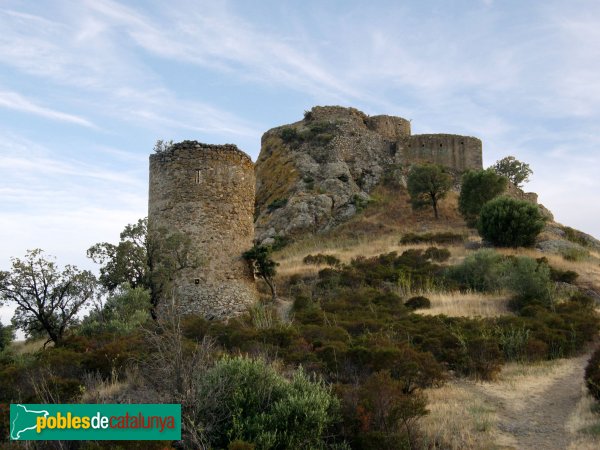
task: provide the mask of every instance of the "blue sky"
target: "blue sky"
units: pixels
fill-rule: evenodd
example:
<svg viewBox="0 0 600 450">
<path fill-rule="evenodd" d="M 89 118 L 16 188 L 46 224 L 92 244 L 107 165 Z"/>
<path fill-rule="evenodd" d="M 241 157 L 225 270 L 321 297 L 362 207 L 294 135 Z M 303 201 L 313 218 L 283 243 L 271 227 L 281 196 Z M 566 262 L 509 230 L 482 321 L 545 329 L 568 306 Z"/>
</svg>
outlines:
<svg viewBox="0 0 600 450">
<path fill-rule="evenodd" d="M 11 256 L 23 256 L 27 248 L 40 247 L 57 256 L 60 264 L 72 263 L 87 268 L 95 267 L 85 256 L 85 249 L 99 241 L 116 241 L 123 226 L 147 214 L 147 157 L 157 139 L 192 139 L 213 143 L 234 143 L 256 159 L 262 133 L 272 127 L 298 120 L 314 105 L 336 104 L 355 107 L 369 114 L 393 114 L 412 120 L 413 133 L 443 132 L 472 135 L 483 139 L 485 166 L 509 154 L 531 164 L 535 174 L 527 189 L 537 192 L 559 221 L 600 237 L 600 155 L 600 4 L 597 0 L 493 1 L 316 1 L 172 1 L 52 0 L 42 2 L 4 0 L 0 2 L 0 147 L 0 269 L 8 269 Z"/>
</svg>

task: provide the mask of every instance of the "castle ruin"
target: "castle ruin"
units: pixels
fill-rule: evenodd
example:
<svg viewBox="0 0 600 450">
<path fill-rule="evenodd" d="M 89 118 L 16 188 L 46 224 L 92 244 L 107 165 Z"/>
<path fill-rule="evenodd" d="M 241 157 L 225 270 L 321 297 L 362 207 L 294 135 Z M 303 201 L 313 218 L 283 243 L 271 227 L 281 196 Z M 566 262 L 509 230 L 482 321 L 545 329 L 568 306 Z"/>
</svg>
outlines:
<svg viewBox="0 0 600 450">
<path fill-rule="evenodd" d="M 250 157 L 233 145 L 209 145 L 190 140 L 175 144 L 167 150 L 152 154 L 150 161 L 148 231 L 166 230 L 167 234 L 179 233 L 189 239 L 189 253 L 197 263 L 173 272 L 172 291 L 163 293 L 157 306 L 157 316 L 161 316 L 169 302 L 173 302 L 177 312 L 183 314 L 198 313 L 209 319 L 222 319 L 240 314 L 256 301 L 258 297 L 251 269 L 241 254 L 253 246 L 253 213 L 255 190 L 254 166 Z"/>
</svg>

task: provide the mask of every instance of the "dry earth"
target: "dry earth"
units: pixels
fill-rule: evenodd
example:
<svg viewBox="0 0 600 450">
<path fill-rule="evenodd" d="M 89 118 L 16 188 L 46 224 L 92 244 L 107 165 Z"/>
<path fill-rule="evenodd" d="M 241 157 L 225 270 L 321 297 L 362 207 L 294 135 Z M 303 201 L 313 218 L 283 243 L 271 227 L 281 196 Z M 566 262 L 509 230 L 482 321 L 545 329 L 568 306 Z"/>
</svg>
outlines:
<svg viewBox="0 0 600 450">
<path fill-rule="evenodd" d="M 482 411 L 488 414 L 489 428 L 489 439 L 485 445 L 481 447 L 481 440 L 470 448 L 489 448 L 490 441 L 494 441 L 494 447 L 498 449 L 538 450 L 547 449 L 555 450 L 596 449 L 600 448 L 600 442 L 597 437 L 586 435 L 580 431 L 587 426 L 597 424 L 598 420 L 589 410 L 591 402 L 583 386 L 584 369 L 589 357 L 589 353 L 579 357 L 529 366 L 508 363 L 497 382 L 483 383 L 460 380 L 456 382 L 457 386 L 471 398 L 476 398 Z"/>
</svg>

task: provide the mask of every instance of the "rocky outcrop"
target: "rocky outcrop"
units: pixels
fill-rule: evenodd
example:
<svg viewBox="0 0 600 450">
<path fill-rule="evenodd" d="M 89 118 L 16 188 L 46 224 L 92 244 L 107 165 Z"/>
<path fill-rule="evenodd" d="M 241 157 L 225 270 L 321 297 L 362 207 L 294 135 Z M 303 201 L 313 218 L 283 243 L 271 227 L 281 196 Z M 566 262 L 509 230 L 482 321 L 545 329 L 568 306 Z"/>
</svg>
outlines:
<svg viewBox="0 0 600 450">
<path fill-rule="evenodd" d="M 419 162 L 431 162 L 441 164 L 456 172 L 482 168 L 482 148 L 480 140 L 472 137 L 444 134 L 411 135 L 410 122 L 403 118 L 383 115 L 370 117 L 354 108 L 330 106 L 312 108 L 301 121 L 269 130 L 263 135 L 260 154 L 255 167 L 257 181 L 256 190 L 255 219 L 256 241 L 270 244 L 277 238 L 308 232 L 318 232 L 327 230 L 350 218 L 370 200 L 369 194 L 376 185 L 386 178 L 393 178 L 401 182 L 410 165 Z"/>
</svg>

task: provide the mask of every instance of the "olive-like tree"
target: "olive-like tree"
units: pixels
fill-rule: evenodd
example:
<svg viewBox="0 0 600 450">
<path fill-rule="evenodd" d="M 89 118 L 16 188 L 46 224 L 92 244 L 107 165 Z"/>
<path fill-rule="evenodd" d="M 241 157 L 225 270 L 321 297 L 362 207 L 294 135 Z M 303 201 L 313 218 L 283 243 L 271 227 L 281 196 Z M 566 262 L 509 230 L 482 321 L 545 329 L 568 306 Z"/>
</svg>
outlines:
<svg viewBox="0 0 600 450">
<path fill-rule="evenodd" d="M 276 287 L 273 278 L 276 274 L 276 268 L 279 264 L 272 259 L 271 256 L 272 249 L 268 246 L 262 245 L 254 245 L 251 249 L 243 253 L 243 257 L 251 264 L 255 275 L 263 279 L 270 288 L 273 300 L 276 300 Z"/>
<path fill-rule="evenodd" d="M 513 156 L 508 156 L 496 162 L 492 168 L 497 173 L 505 177 L 516 186 L 520 188 L 524 182 L 528 182 L 530 176 L 533 172 L 529 165 L 518 160 Z"/>
<path fill-rule="evenodd" d="M 484 170 L 469 170 L 463 174 L 461 182 L 461 189 L 458 202 L 458 209 L 469 227 L 476 227 L 480 211 L 484 204 L 496 197 L 506 190 L 508 179 L 504 176 L 498 174 L 492 168 Z"/>
<path fill-rule="evenodd" d="M 67 265 L 61 271 L 55 262 L 46 257 L 41 249 L 29 250 L 23 259 L 12 258 L 12 270 L 0 272 L 0 302 L 7 302 L 17 306 L 13 319 L 13 324 L 28 334 L 33 334 L 37 331 L 44 331 L 48 336 L 47 343 L 52 342 L 56 345 L 60 345 L 67 329 L 76 322 L 76 315 L 93 297 L 97 283 L 96 279 L 90 271 L 82 271 L 71 265 Z"/>
<path fill-rule="evenodd" d="M 434 211 L 435 218 L 439 219 L 438 210 L 438 204 L 439 200 L 443 199 L 452 186 L 452 178 L 441 165 L 424 164 L 422 165 L 416 165 L 411 168 L 407 180 L 407 186 L 411 199 L 412 206 L 416 209 L 425 205 L 431 205 Z"/>
</svg>

